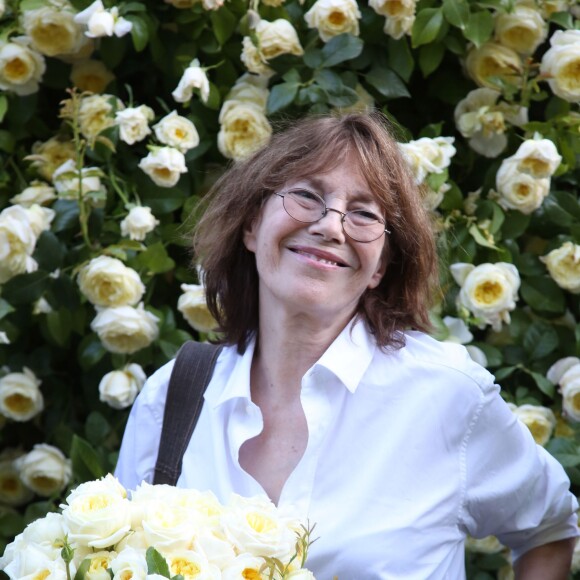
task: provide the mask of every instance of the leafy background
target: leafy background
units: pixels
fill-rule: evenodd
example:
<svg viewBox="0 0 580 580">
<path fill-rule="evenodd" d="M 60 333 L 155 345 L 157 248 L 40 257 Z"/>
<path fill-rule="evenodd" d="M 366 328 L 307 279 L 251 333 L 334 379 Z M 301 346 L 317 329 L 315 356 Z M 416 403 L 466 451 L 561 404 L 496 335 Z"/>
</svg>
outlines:
<svg viewBox="0 0 580 580">
<path fill-rule="evenodd" d="M 29 368 L 41 382 L 45 410 L 25 422 L 4 417 L 0 431 L 5 473 L 0 474 L 0 534 L 6 543 L 30 521 L 57 507 L 62 494 L 28 497 L 17 505 L 6 500 L 16 483 L 12 458 L 43 442 L 56 447 L 72 460 L 73 474 L 68 487 L 113 470 L 128 410 L 113 409 L 99 399 L 99 384 L 105 375 L 130 363 L 140 364 L 148 375 L 172 357 L 184 340 L 208 336 L 194 329 L 177 309 L 182 284 L 197 284 L 197 275 L 190 265 L 188 234 L 194 206 L 230 162 L 217 145 L 222 106 L 232 87 L 247 70 L 241 59 L 243 36 L 260 43 L 252 29 L 259 17 L 268 22 L 284 18 L 296 29 L 304 54 L 284 54 L 267 62 L 273 73 L 261 81 L 270 91 L 262 113 L 271 125 L 297 117 L 352 107 L 361 111 L 373 103 L 395 123 L 400 141 L 453 136 L 456 151 L 447 167 L 429 174 L 423 186 L 427 194 L 439 191 L 442 199 L 433 211 L 440 233 L 442 300 L 432 314 L 439 339 L 449 339 L 443 316 L 463 316 L 473 335 L 471 342 L 483 351 L 509 402 L 550 407 L 558 421 L 546 448 L 562 462 L 577 493 L 580 482 L 580 442 L 574 418 L 562 413 L 562 395 L 546 374 L 551 365 L 563 357 L 580 356 L 579 296 L 558 286 L 540 258 L 567 241 L 580 244 L 578 189 L 580 145 L 578 99 L 556 96 L 538 69 L 555 31 L 579 29 L 576 2 L 538 0 L 526 3 L 540 14 L 547 33 L 531 54 L 517 55 L 522 66 L 509 78 L 490 72 L 487 81 L 508 105 L 528 107 L 528 123 L 506 126 L 507 146 L 498 156 L 490 158 L 475 152 L 458 130 L 454 116 L 455 106 L 479 85 L 466 63 L 467 54 L 497 38 L 498 15 L 513 13 L 516 7 L 511 0 L 426 0 L 392 3 L 391 10 L 410 10 L 416 17 L 398 39 L 384 31 L 385 17 L 364 2 L 359 2 L 358 29 L 322 40 L 316 28 L 310 28 L 304 18 L 314 1 L 261 2 L 234 0 L 207 6 L 193 0 L 170 3 L 145 1 L 106 4 L 133 24 L 129 35 L 95 37 L 83 51 L 113 74 L 99 92 L 117 97 L 126 107 L 144 105 L 153 108 L 156 122 L 173 109 L 194 123 L 200 144 L 185 153 L 186 171 L 173 187 L 160 187 L 138 167 L 153 143 L 152 137 L 128 146 L 112 121 L 98 139 L 87 139 L 79 129 L 78 107 L 87 94 L 72 89 L 71 72 L 81 54 L 43 56 L 46 68 L 37 88 L 25 96 L 7 86 L 0 96 L 0 209 L 14 206 L 10 199 L 39 179 L 47 181 L 42 166 L 26 158 L 53 137 L 72 142 L 75 167 L 93 166 L 102 186 L 86 194 L 65 192 L 46 204 L 56 212 L 51 224 L 37 238 L 32 257 L 38 264 L 37 271 L 14 274 L 0 286 L 0 362 L 2 377 Z M 90 327 L 96 311 L 78 287 L 79 268 L 100 255 L 118 258 L 138 273 L 145 287 L 144 308 L 159 318 L 159 335 L 150 345 L 132 354 L 110 353 Z M 522 281 L 510 324 L 497 333 L 456 305 L 459 289 L 447 266 L 459 262 L 475 264 L 506 262 L 515 264 Z M 528 214 L 500 206 L 493 192 L 500 163 L 537 132 L 554 143 L 563 159 L 551 180 L 550 193 L 536 210 Z M 90 4 L 84 0 L 53 3 L 41 0 L 7 1 L 0 22 L 0 48 L 22 34 L 26 15 L 44 6 L 79 12 Z M 470 551 L 467 558 L 468 578 L 509 577 L 505 552 Z M 171 94 L 194 58 L 205 71 L 211 85 L 206 103 L 196 91 L 188 102 L 176 102 Z M 150 207 L 159 224 L 142 242 L 122 236 L 120 224 L 134 204 Z M 41 312 L 34 308 L 41 297 L 50 306 Z M 63 114 L 62 101 L 71 98 L 72 106 Z M 347 1 L 336 1 L 337 6 L 353 11 Z"/>
</svg>

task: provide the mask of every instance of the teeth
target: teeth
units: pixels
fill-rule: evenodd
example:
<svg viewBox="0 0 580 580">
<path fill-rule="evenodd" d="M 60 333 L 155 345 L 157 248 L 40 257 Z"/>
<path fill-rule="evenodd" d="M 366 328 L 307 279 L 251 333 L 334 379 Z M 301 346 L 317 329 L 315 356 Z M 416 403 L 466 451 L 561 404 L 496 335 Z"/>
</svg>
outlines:
<svg viewBox="0 0 580 580">
<path fill-rule="evenodd" d="M 297 253 L 316 261 L 324 264 L 338 266 L 338 263 L 336 262 L 320 258 L 320 257 L 304 252 L 300 251 L 299 251 Z"/>
</svg>

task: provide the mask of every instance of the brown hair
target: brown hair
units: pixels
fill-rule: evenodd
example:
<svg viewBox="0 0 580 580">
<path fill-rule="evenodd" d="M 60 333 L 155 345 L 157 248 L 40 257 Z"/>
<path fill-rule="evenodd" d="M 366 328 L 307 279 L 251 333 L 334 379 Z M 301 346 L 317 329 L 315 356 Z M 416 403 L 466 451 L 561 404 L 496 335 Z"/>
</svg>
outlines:
<svg viewBox="0 0 580 580">
<path fill-rule="evenodd" d="M 399 331 L 409 328 L 428 330 L 430 326 L 428 314 L 431 292 L 435 283 L 437 264 L 434 236 L 429 215 L 423 204 L 416 185 L 383 116 L 377 112 L 368 114 L 355 114 L 304 118 L 288 129 L 274 135 L 269 145 L 246 160 L 235 164 L 218 180 L 206 198 L 208 205 L 194 232 L 194 252 L 203 269 L 208 308 L 219 324 L 223 343 L 236 344 L 240 352 L 244 351 L 249 337 L 259 329 L 258 276 L 254 254 L 246 249 L 243 240 L 244 228 L 259 214 L 263 201 L 290 181 L 331 170 L 351 151 L 358 157 L 361 171 L 383 209 L 391 234 L 386 234 L 385 247 L 387 258 L 386 273 L 377 287 L 364 293 L 359 302 L 358 312 L 381 347 L 401 347 L 405 339 Z"/>
</svg>

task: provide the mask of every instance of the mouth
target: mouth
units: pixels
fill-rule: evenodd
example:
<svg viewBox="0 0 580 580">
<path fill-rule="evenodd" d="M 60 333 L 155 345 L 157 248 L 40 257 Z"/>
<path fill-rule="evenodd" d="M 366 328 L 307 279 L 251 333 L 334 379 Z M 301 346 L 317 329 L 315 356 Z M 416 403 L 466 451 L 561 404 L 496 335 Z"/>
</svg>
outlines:
<svg viewBox="0 0 580 580">
<path fill-rule="evenodd" d="M 336 257 L 317 252 L 313 253 L 309 251 L 297 248 L 289 248 L 292 252 L 322 264 L 344 268 L 349 266 L 337 258 Z"/>
</svg>

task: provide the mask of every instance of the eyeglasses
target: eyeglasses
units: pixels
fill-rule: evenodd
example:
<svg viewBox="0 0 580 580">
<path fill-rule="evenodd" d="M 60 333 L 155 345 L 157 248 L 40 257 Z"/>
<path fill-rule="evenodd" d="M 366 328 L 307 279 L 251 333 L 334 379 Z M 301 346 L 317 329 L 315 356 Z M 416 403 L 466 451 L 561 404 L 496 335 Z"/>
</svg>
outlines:
<svg viewBox="0 0 580 580">
<path fill-rule="evenodd" d="M 386 223 L 384 219 L 369 209 L 358 209 L 349 211 L 345 213 L 333 208 L 328 208 L 323 198 L 317 194 L 308 190 L 301 188 L 275 194 L 282 198 L 284 208 L 288 215 L 297 221 L 304 223 L 314 223 L 325 217 L 330 210 L 340 214 L 342 227 L 345 234 L 356 242 L 367 243 L 377 240 L 385 233 L 391 233 L 386 227 Z"/>
</svg>

